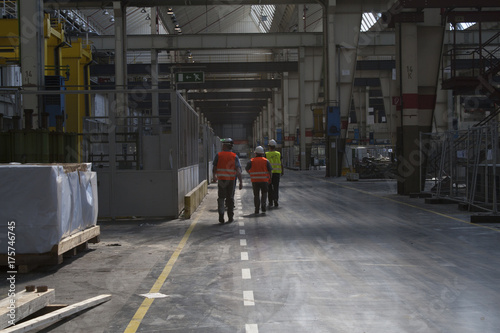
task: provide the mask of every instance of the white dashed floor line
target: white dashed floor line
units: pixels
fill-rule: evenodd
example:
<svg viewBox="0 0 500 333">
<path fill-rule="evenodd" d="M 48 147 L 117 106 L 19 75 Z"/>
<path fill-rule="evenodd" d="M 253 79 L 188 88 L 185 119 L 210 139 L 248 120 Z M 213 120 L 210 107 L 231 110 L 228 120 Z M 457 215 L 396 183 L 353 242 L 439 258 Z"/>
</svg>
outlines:
<svg viewBox="0 0 500 333">
<path fill-rule="evenodd" d="M 255 304 L 253 291 L 243 291 L 243 294 L 244 306 L 254 306 Z"/>
<path fill-rule="evenodd" d="M 251 279 L 251 273 L 249 268 L 244 268 L 246 269 L 242 269 L 242 279 Z"/>
<path fill-rule="evenodd" d="M 258 330 L 258 325 L 256 324 L 246 324 L 245 327 L 245 333 L 256 333 L 260 332 Z"/>
<path fill-rule="evenodd" d="M 249 290 L 243 292 L 243 296 L 244 306 L 255 306 L 255 301 L 253 291 Z M 245 333 L 259 333 L 258 324 L 245 324 Z M 242 268 L 242 280 L 251 280 L 251 272 L 250 268 Z M 244 217 L 242 216 L 235 216 L 235 220 L 239 220 L 238 224 L 240 228 L 243 228 L 245 225 L 243 221 Z M 248 252 L 241 252 L 241 261 L 249 261 L 249 256 Z M 240 239 L 240 246 L 247 246 L 247 239 Z M 243 210 L 240 198 L 236 205 L 242 213 Z M 240 229 L 239 232 L 240 235 L 245 235 L 246 233 L 245 229 Z"/>
</svg>

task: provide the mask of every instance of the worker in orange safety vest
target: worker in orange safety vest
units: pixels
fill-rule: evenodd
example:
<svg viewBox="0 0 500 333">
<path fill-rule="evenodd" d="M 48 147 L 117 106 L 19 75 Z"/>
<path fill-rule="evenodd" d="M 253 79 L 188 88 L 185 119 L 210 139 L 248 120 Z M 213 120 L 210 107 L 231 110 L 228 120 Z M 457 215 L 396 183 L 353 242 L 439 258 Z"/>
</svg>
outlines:
<svg viewBox="0 0 500 333">
<path fill-rule="evenodd" d="M 268 191 L 268 187 L 271 179 L 271 174 L 272 168 L 271 164 L 265 157 L 265 153 L 263 147 L 257 146 L 255 150 L 256 157 L 252 158 L 247 164 L 245 168 L 250 175 L 254 197 L 255 214 L 259 214 L 259 207 L 262 211 L 264 214 L 266 211 L 266 204 Z"/>
<path fill-rule="evenodd" d="M 235 181 L 237 177 L 239 181 L 239 189 L 242 190 L 242 183 L 241 166 L 239 158 L 235 153 L 231 151 L 233 146 L 233 140 L 230 138 L 221 139 L 223 150 L 216 155 L 213 161 L 213 179 L 218 182 L 218 205 L 219 223 L 225 223 L 224 214 L 225 206 L 227 207 L 228 223 L 233 222 L 234 210 L 234 199 Z"/>
</svg>

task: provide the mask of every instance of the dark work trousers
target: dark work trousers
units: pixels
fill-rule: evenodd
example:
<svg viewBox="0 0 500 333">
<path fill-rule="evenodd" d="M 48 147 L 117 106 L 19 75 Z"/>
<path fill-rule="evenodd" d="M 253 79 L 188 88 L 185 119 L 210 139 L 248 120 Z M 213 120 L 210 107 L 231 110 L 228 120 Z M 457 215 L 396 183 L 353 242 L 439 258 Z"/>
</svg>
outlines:
<svg viewBox="0 0 500 333">
<path fill-rule="evenodd" d="M 267 182 L 252 182 L 252 186 L 254 197 L 254 202 L 255 210 L 258 211 L 262 203 L 262 210 L 265 211 L 265 207 L 267 199 L 268 191 L 268 187 L 269 183 Z"/>
<path fill-rule="evenodd" d="M 271 204 L 274 202 L 278 202 L 279 196 L 279 186 L 281 173 L 272 173 L 271 184 L 269 184 L 269 204 Z"/>
<path fill-rule="evenodd" d="M 235 180 L 220 180 L 219 178 L 218 183 L 218 212 L 220 216 L 224 216 L 224 206 L 227 206 L 228 213 L 228 217 L 233 217 L 234 201 L 234 188 Z"/>
</svg>

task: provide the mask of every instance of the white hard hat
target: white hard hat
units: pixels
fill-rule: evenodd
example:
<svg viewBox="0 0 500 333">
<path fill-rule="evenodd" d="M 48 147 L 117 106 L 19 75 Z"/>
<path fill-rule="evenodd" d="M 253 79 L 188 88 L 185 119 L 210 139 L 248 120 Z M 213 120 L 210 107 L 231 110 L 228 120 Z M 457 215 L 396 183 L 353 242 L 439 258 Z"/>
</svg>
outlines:
<svg viewBox="0 0 500 333">
<path fill-rule="evenodd" d="M 275 140 L 273 139 L 270 140 L 268 145 L 271 146 L 276 146 L 277 144 Z"/>
<path fill-rule="evenodd" d="M 233 145 L 234 143 L 232 139 L 230 138 L 223 138 L 222 140 L 221 138 L 221 143 L 224 144 Z"/>
<path fill-rule="evenodd" d="M 257 146 L 255 149 L 255 153 L 258 154 L 264 154 L 265 152 L 264 153 L 264 148 L 261 146 Z"/>
</svg>

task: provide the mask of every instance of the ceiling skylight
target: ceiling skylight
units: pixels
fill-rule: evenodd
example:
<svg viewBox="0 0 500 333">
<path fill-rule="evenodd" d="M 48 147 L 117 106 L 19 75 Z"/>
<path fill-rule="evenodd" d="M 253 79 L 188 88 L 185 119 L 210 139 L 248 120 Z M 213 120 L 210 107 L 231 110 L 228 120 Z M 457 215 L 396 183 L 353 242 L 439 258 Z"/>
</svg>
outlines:
<svg viewBox="0 0 500 333">
<path fill-rule="evenodd" d="M 255 23 L 258 27 L 260 31 L 264 33 L 269 33 L 272 23 L 275 11 L 275 5 L 252 5 L 251 10 L 251 16 Z"/>
<path fill-rule="evenodd" d="M 362 17 L 361 27 L 360 31 L 363 32 L 365 32 L 369 30 L 377 21 L 381 16 L 381 14 L 379 13 L 364 13 Z"/>
<path fill-rule="evenodd" d="M 476 24 L 476 22 L 464 22 L 456 24 L 457 28 L 457 30 L 465 30 Z M 453 30 L 453 26 L 450 22 L 450 30 Z"/>
</svg>

